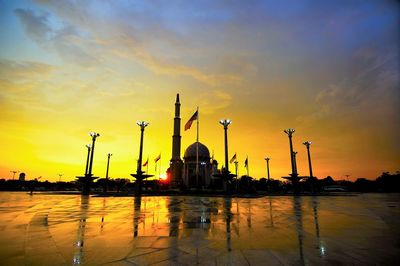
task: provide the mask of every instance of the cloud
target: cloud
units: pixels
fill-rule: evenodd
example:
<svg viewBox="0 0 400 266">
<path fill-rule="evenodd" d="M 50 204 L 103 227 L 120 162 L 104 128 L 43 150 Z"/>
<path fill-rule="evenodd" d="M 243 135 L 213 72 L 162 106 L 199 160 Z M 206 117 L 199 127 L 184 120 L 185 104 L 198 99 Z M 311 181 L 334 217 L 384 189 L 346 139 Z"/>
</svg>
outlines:
<svg viewBox="0 0 400 266">
<path fill-rule="evenodd" d="M 91 5 L 85 2 L 76 3 L 72 1 L 37 1 L 45 8 L 52 11 L 52 15 L 77 32 L 65 34 L 62 30 L 58 30 L 51 41 L 56 42 L 57 50 L 61 56 L 71 62 L 76 60 L 87 65 L 95 58 L 94 64 L 102 63 L 106 64 L 114 60 L 115 56 L 129 64 L 135 61 L 155 73 L 174 77 L 181 76 L 189 77 L 211 86 L 215 86 L 223 84 L 237 84 L 243 81 L 243 75 L 239 72 L 220 72 L 213 66 L 203 66 L 199 67 L 185 61 L 196 54 L 201 57 L 205 55 L 195 51 L 191 41 L 192 33 L 183 33 L 178 30 L 174 21 L 179 19 L 168 12 L 173 12 L 166 6 L 165 13 L 152 12 L 152 7 L 160 8 L 157 4 L 150 2 L 131 4 L 114 2 L 110 11 L 110 3 L 102 2 Z M 39 15 L 35 15 L 29 14 L 33 19 L 39 19 Z M 191 9 L 191 5 L 182 8 Z M 48 17 L 43 24 L 47 25 Z M 78 34 L 80 30 L 86 34 Z M 206 19 L 200 16 L 200 20 Z M 76 42 L 71 40 L 81 41 Z"/>
<path fill-rule="evenodd" d="M 400 96 L 398 89 L 400 82 L 400 75 L 398 71 L 398 55 L 396 51 L 390 50 L 383 52 L 375 48 L 365 46 L 356 51 L 346 67 L 343 71 L 345 74 L 340 81 L 328 85 L 317 93 L 314 100 L 314 106 L 318 109 L 306 115 L 299 116 L 297 120 L 303 122 L 314 122 L 329 118 L 338 117 L 351 113 L 353 114 L 351 118 L 354 123 L 358 119 L 372 118 L 381 116 L 384 112 L 393 112 L 390 109 L 399 104 Z M 368 114 L 367 116 L 362 114 Z"/>
<path fill-rule="evenodd" d="M 39 14 L 35 14 L 31 9 L 25 9 L 19 8 L 14 11 L 17 16 L 20 20 L 24 28 L 27 35 L 34 41 L 39 42 L 47 41 L 50 37 L 52 30 L 48 25 L 49 22 L 48 19 L 49 14 L 42 12 Z"/>
<path fill-rule="evenodd" d="M 80 65 L 85 67 L 89 67 L 99 63 L 95 55 L 90 55 L 94 51 L 89 51 L 88 44 L 95 43 L 90 38 L 81 34 L 76 27 L 63 23 L 56 26 L 54 22 L 51 24 L 51 14 L 47 12 L 34 12 L 33 10 L 19 8 L 14 11 L 20 20 L 24 28 L 27 35 L 34 41 L 46 50 L 51 50 L 55 52 L 67 62 Z"/>
<path fill-rule="evenodd" d="M 26 80 L 32 80 L 39 77 L 45 76 L 51 73 L 57 67 L 51 65 L 37 62 L 27 61 L 16 61 L 4 59 L 0 59 L 0 79 L 5 80 L 16 82 L 20 82 Z"/>
<path fill-rule="evenodd" d="M 205 92 L 198 95 L 198 103 L 202 113 L 207 114 L 212 114 L 220 110 L 228 108 L 230 105 L 232 100 L 232 96 L 229 94 L 223 91 L 217 90 L 212 90 L 214 91 Z"/>
</svg>

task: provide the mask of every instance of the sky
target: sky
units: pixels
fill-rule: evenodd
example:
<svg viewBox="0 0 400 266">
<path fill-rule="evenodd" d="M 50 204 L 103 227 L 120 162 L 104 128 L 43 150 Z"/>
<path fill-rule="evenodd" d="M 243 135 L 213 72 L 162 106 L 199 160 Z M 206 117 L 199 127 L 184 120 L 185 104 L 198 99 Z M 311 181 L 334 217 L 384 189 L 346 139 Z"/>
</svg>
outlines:
<svg viewBox="0 0 400 266">
<path fill-rule="evenodd" d="M 200 142 L 207 146 L 221 167 L 224 161 L 223 127 L 217 121 L 227 118 L 233 121 L 228 130 L 229 158 L 236 152 L 239 163 L 239 175 L 245 174 L 244 161 L 248 155 L 250 175 L 257 179 L 266 176 L 266 157 L 270 157 L 270 176 L 277 179 L 291 172 L 288 137 L 282 130 L 295 127 L 293 139 L 299 174 L 306 177 L 309 173 L 306 148 L 302 143 L 307 140 L 313 141 L 310 148 L 314 175 L 321 179 L 329 175 L 336 179 L 376 178 L 384 171 L 394 172 L 400 170 L 400 143 L 398 139 L 400 130 L 399 5 L 397 1 L 374 0 L 302 1 L 132 1 L 20 0 L 0 2 L 0 178 L 12 179 L 12 171 L 24 172 L 28 180 L 42 176 L 42 180 L 57 181 L 60 173 L 63 181 L 71 181 L 84 173 L 87 151 L 85 145 L 91 142 L 88 132 L 97 131 L 100 135 L 96 142 L 93 169 L 94 176 L 105 177 L 108 152 L 112 153 L 109 176 L 113 178 L 129 178 L 135 171 L 139 151 L 140 129 L 136 124 L 137 119 L 149 122 L 144 138 L 144 158 L 150 157 L 149 172 L 154 173 L 154 160 L 161 152 L 161 168 L 164 173 L 171 158 L 175 94 L 180 93 L 182 127 L 199 106 Z M 196 140 L 196 129 L 193 125 L 189 131 L 182 131 L 182 151 Z"/>
</svg>

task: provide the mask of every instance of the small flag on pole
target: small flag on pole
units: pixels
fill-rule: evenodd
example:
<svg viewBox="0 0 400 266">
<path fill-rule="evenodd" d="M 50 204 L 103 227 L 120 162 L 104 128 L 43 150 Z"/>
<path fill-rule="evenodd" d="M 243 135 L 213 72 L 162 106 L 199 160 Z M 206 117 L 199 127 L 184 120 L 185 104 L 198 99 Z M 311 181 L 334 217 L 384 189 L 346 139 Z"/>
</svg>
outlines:
<svg viewBox="0 0 400 266">
<path fill-rule="evenodd" d="M 143 168 L 144 167 L 148 165 L 148 158 L 147 161 L 143 164 Z"/>
<path fill-rule="evenodd" d="M 236 159 L 236 152 L 231 159 L 230 162 L 231 163 L 233 163 Z"/>
<path fill-rule="evenodd" d="M 161 156 L 161 153 L 159 156 L 154 159 L 155 164 L 156 163 L 160 160 Z"/>
<path fill-rule="evenodd" d="M 248 158 L 247 156 L 244 164 L 244 168 L 245 166 L 247 169 L 248 165 Z"/>
<path fill-rule="evenodd" d="M 198 111 L 196 111 L 188 121 L 185 125 L 185 131 L 189 129 L 190 129 L 191 125 L 192 125 L 193 121 L 198 119 Z"/>
</svg>

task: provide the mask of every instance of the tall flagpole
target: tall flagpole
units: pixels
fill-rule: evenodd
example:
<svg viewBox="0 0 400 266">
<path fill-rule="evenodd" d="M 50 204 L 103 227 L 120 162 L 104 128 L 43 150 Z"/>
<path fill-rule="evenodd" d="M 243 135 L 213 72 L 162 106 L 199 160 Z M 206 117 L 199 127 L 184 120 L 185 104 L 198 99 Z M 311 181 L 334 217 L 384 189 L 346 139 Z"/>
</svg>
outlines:
<svg viewBox="0 0 400 266">
<path fill-rule="evenodd" d="M 197 130 L 196 147 L 196 172 L 197 186 L 199 186 L 199 156 L 198 152 L 199 136 L 199 107 L 197 107 Z"/>
</svg>

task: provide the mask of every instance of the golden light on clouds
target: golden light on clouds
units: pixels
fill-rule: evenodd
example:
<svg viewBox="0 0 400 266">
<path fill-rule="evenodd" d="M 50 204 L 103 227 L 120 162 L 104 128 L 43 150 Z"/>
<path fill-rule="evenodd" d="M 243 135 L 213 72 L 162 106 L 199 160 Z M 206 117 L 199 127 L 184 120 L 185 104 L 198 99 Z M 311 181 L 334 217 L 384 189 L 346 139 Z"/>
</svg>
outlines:
<svg viewBox="0 0 400 266">
<path fill-rule="evenodd" d="M 181 94 L 182 126 L 199 106 L 200 112 L 200 141 L 207 146 L 221 165 L 223 161 L 223 129 L 217 122 L 224 117 L 234 120 L 229 129 L 229 152 L 238 154 L 240 174 L 244 174 L 244 159 L 249 156 L 250 174 L 256 178 L 265 176 L 265 156 L 271 157 L 271 174 L 274 179 L 290 173 L 288 140 L 282 129 L 295 127 L 294 144 L 298 154 L 299 175 L 308 175 L 307 156 L 303 141 L 312 140 L 311 152 L 315 175 L 322 179 L 328 175 L 341 180 L 346 173 L 354 177 L 376 178 L 383 171 L 399 171 L 400 160 L 398 136 L 399 126 L 399 83 L 397 15 L 389 3 L 368 2 L 365 6 L 316 4 L 301 6 L 294 5 L 289 9 L 269 3 L 227 5 L 212 3 L 197 4 L 168 2 L 159 5 L 146 1 L 131 4 L 115 3 L 111 8 L 107 2 L 80 3 L 79 7 L 73 1 L 19 2 L 2 3 L 2 25 L 0 61 L 0 159 L 0 178 L 11 178 L 11 169 L 26 172 L 28 180 L 39 176 L 54 182 L 62 172 L 64 180 L 73 180 L 84 172 L 86 155 L 85 144 L 90 142 L 87 132 L 94 131 L 101 133 L 96 145 L 93 173 L 104 178 L 108 152 L 112 153 L 110 177 L 127 177 L 136 170 L 140 131 L 135 122 L 140 119 L 150 122 L 145 134 L 144 156 L 151 161 L 162 152 L 162 170 L 165 171 L 171 158 L 174 103 L 176 92 Z M 195 129 L 182 132 L 182 151 L 196 140 Z M 382 12 L 372 12 L 367 4 Z M 155 171 L 152 163 L 148 169 Z"/>
</svg>

